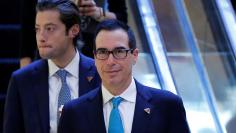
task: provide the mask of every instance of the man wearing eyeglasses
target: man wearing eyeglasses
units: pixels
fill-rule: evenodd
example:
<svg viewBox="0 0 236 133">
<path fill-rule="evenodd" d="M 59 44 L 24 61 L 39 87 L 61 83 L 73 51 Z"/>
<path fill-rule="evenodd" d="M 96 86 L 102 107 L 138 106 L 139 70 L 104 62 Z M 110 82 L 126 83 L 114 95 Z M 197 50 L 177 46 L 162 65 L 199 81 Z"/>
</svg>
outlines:
<svg viewBox="0 0 236 133">
<path fill-rule="evenodd" d="M 100 79 L 95 67 L 94 60 L 83 55 L 76 48 L 76 41 L 80 31 L 79 24 L 79 11 L 76 5 L 72 2 L 68 0 L 57 0 L 53 1 L 42 1 L 37 4 L 37 13 L 35 23 L 36 37 L 39 54 L 43 58 L 13 73 L 9 85 L 6 100 L 4 116 L 4 133 L 57 133 L 57 127 L 62 109 L 64 104 L 72 99 L 75 99 L 100 85 Z"/>
<path fill-rule="evenodd" d="M 100 23 L 95 33 L 96 38 L 95 39 L 94 53 L 95 57 L 95 64 L 102 80 L 102 85 L 98 88 L 86 94 L 80 99 L 75 100 L 65 105 L 63 109 L 61 118 L 59 124 L 58 132 L 61 133 L 130 133 L 190 133 L 186 119 L 185 110 L 181 99 L 177 96 L 167 91 L 151 88 L 143 85 L 137 81 L 135 79 L 132 75 L 132 68 L 137 61 L 139 52 L 137 48 L 133 32 L 128 26 L 116 20 L 107 20 Z"/>
</svg>

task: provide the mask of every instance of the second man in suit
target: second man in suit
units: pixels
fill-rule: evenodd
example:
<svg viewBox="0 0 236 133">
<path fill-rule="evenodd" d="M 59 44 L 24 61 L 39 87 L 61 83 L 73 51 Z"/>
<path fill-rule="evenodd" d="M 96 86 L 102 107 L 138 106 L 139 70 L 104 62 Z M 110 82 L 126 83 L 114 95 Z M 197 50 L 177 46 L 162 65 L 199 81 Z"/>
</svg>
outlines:
<svg viewBox="0 0 236 133">
<path fill-rule="evenodd" d="M 95 44 L 94 48 L 95 62 L 97 69 L 102 80 L 102 85 L 98 88 L 88 93 L 80 98 L 69 103 L 64 106 L 59 124 L 58 132 L 63 133 L 132 133 L 189 133 L 190 132 L 187 124 L 185 111 L 181 98 L 170 92 L 145 86 L 138 82 L 132 75 L 132 68 L 135 64 L 138 58 L 138 51 L 133 33 L 128 26 L 116 20 L 107 20 L 100 23 L 95 34 Z"/>
<path fill-rule="evenodd" d="M 37 45 L 40 53 L 41 59 L 13 73 L 9 84 L 5 106 L 4 119 L 4 133 L 56 133 L 62 107 L 69 100 L 77 98 L 91 90 L 100 84 L 100 79 L 95 67 L 93 59 L 87 57 L 79 53 L 76 47 L 76 43 L 77 37 L 80 31 L 79 24 L 79 14 L 77 6 L 73 2 L 66 0 L 59 0 L 55 2 L 47 1 L 39 2 L 36 7 L 37 11 L 35 28 L 36 32 Z M 66 75 L 61 76 L 62 72 Z"/>
</svg>

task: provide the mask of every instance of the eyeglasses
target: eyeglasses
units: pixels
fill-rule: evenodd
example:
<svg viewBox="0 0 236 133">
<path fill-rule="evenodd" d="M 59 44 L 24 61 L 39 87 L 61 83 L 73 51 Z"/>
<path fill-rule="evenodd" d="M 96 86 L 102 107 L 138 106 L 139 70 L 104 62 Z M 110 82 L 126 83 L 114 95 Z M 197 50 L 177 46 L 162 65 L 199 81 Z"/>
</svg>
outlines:
<svg viewBox="0 0 236 133">
<path fill-rule="evenodd" d="M 95 51 L 94 52 L 96 58 L 101 60 L 105 60 L 108 59 L 110 54 L 112 54 L 115 59 L 123 59 L 127 57 L 127 53 L 130 51 L 132 53 L 133 53 L 133 49 L 132 49 L 116 48 L 111 51 L 108 50 L 104 48 L 100 48 Z"/>
</svg>

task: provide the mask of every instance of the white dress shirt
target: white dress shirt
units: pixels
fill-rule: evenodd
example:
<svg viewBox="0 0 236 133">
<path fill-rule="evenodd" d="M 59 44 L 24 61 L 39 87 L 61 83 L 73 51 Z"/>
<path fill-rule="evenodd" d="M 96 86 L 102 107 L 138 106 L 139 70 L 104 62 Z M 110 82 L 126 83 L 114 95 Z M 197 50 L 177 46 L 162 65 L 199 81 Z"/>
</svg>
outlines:
<svg viewBox="0 0 236 133">
<path fill-rule="evenodd" d="M 104 119 L 105 121 L 106 130 L 108 133 L 109 119 L 112 108 L 112 104 L 111 99 L 114 97 L 119 97 L 123 98 L 123 102 L 122 100 L 118 108 L 120 113 L 124 129 L 124 133 L 131 133 L 133 120 L 135 107 L 136 100 L 136 96 L 137 92 L 135 82 L 133 78 L 132 77 L 132 81 L 128 88 L 120 95 L 118 96 L 114 96 L 102 85 L 103 106 Z"/>
<path fill-rule="evenodd" d="M 57 126 L 58 126 L 57 122 L 58 104 L 58 98 L 60 90 L 62 85 L 60 77 L 55 73 L 60 69 L 60 68 L 56 66 L 56 65 L 53 61 L 49 59 L 48 61 L 49 69 L 49 101 L 50 119 L 50 133 L 57 133 Z M 64 68 L 62 68 L 68 72 L 68 76 L 66 78 L 67 83 L 70 89 L 71 95 L 71 99 L 73 99 L 78 98 L 79 94 L 78 95 L 79 89 L 78 91 L 79 83 L 79 63 L 80 57 L 78 51 L 76 51 L 76 54 L 70 63 Z"/>
</svg>

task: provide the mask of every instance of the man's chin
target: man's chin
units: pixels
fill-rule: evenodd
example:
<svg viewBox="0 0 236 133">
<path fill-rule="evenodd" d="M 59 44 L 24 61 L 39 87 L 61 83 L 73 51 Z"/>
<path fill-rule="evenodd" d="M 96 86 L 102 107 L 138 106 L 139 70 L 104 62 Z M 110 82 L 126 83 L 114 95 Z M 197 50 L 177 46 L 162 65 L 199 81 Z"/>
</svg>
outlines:
<svg viewBox="0 0 236 133">
<path fill-rule="evenodd" d="M 51 56 L 47 54 L 40 54 L 40 57 L 43 59 L 51 59 Z"/>
<path fill-rule="evenodd" d="M 118 79 L 117 81 L 116 77 L 111 77 L 108 79 L 108 83 L 111 85 L 115 85 L 118 84 Z"/>
</svg>

